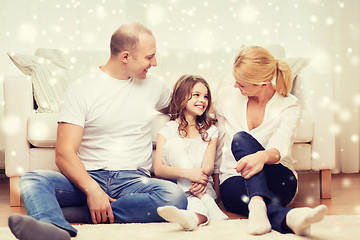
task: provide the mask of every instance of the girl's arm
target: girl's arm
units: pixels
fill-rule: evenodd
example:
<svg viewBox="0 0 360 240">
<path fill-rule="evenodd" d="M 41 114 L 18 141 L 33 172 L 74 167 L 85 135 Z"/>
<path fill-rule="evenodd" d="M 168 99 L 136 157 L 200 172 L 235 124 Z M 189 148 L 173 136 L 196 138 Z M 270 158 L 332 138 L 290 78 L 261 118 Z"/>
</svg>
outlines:
<svg viewBox="0 0 360 240">
<path fill-rule="evenodd" d="M 158 134 L 157 138 L 156 151 L 154 161 L 154 172 L 155 176 L 162 178 L 174 180 L 176 180 L 180 178 L 184 178 L 189 180 L 193 182 L 196 182 L 202 184 L 206 184 L 208 180 L 207 176 L 201 168 L 195 169 L 189 169 L 166 165 L 163 161 L 163 147 L 166 141 L 166 138 L 160 134 Z"/>
<path fill-rule="evenodd" d="M 217 142 L 217 138 L 214 138 L 210 140 L 210 141 L 205 152 L 205 153 L 202 164 L 202 168 L 205 174 L 208 176 L 212 175 L 214 170 L 214 165 L 216 149 Z M 201 196 L 206 193 L 207 185 L 201 186 L 195 183 L 191 189 L 190 187 L 190 191 L 196 196 Z"/>
<path fill-rule="evenodd" d="M 207 176 L 211 176 L 212 175 L 214 170 L 215 154 L 216 154 L 217 138 L 214 138 L 210 140 L 210 141 L 205 152 L 204 159 L 203 158 L 202 168 L 204 172 Z"/>
</svg>

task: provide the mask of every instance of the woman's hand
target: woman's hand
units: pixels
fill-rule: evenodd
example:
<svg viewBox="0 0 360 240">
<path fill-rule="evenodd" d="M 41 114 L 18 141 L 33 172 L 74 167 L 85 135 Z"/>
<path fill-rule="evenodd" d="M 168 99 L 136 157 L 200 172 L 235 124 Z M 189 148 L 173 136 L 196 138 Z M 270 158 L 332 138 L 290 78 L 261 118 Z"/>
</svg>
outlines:
<svg viewBox="0 0 360 240">
<path fill-rule="evenodd" d="M 240 159 L 237 163 L 235 168 L 237 172 L 241 174 L 243 178 L 248 179 L 260 172 L 263 169 L 264 165 L 267 161 L 267 154 L 263 151 L 258 151 L 258 152 L 246 156 Z"/>
<path fill-rule="evenodd" d="M 205 194 L 206 194 L 207 188 L 207 184 L 205 184 L 193 183 L 193 186 L 189 189 L 192 194 L 197 197 L 200 198 Z"/>
<path fill-rule="evenodd" d="M 192 169 L 185 169 L 185 178 L 191 181 L 192 182 L 201 184 L 206 185 L 208 181 L 208 177 L 201 168 L 196 168 Z"/>
</svg>

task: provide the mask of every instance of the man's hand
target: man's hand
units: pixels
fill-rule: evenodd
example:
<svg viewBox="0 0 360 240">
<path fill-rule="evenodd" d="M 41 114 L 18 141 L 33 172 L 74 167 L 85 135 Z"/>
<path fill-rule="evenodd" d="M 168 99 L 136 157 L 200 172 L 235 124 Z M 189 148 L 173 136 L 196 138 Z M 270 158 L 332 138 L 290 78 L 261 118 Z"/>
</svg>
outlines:
<svg viewBox="0 0 360 240">
<path fill-rule="evenodd" d="M 114 217 L 110 203 L 116 201 L 116 200 L 110 197 L 99 187 L 96 190 L 92 191 L 87 194 L 87 201 L 91 216 L 91 218 L 94 224 L 101 223 L 105 223 L 109 218 L 109 223 L 114 223 Z"/>
<path fill-rule="evenodd" d="M 261 151 L 248 155 L 240 159 L 237 163 L 235 168 L 237 172 L 241 174 L 243 178 L 248 179 L 260 172 L 263 168 L 266 161 L 266 157 L 267 157 L 265 153 Z"/>
<path fill-rule="evenodd" d="M 186 172 L 185 178 L 191 181 L 192 182 L 198 183 L 206 185 L 208 181 L 208 177 L 201 168 L 196 168 L 192 169 L 185 169 L 185 174 Z"/>
</svg>

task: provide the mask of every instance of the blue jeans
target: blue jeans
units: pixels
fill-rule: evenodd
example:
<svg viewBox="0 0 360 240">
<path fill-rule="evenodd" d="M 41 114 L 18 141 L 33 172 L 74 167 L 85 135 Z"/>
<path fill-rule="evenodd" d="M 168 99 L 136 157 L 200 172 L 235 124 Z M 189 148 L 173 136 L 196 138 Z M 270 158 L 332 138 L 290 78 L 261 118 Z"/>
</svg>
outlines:
<svg viewBox="0 0 360 240">
<path fill-rule="evenodd" d="M 98 170 L 94 171 L 88 171 L 89 174 L 109 196 L 117 200 L 111 203 L 115 223 L 128 223 L 135 222 L 139 223 L 150 222 L 158 222 L 163 220 L 157 213 L 157 207 L 168 205 L 173 205 L 181 209 L 186 209 L 187 205 L 187 199 L 182 189 L 174 183 L 169 181 L 151 178 L 143 172 L 139 170 L 125 170 L 117 171 Z M 25 173 L 21 178 L 20 184 L 22 197 L 23 197 L 27 214 L 38 220 L 49 222 L 69 232 L 72 237 L 77 236 L 77 231 L 65 218 L 61 209 L 62 208 L 77 206 L 87 206 L 87 199 L 85 194 L 75 186 L 61 173 L 47 170 L 38 170 L 31 172 Z M 90 213 L 87 207 L 85 207 L 83 214 L 88 223 L 92 223 Z"/>
<path fill-rule="evenodd" d="M 297 187 L 297 180 L 292 171 L 280 164 L 275 164 L 269 165 L 265 164 L 263 169 L 260 172 L 249 179 L 244 179 L 243 177 L 239 176 L 230 177 L 223 182 L 220 187 L 220 194 L 225 208 L 229 211 L 237 213 L 246 216 L 249 214 L 248 205 L 249 200 L 254 196 L 259 196 L 263 197 L 267 207 L 267 214 L 271 225 L 273 229 L 282 233 L 292 233 L 292 230 L 286 225 L 286 215 L 292 209 L 284 207 L 292 200 L 296 193 Z M 242 157 L 264 150 L 263 146 L 253 137 L 249 134 L 245 132 L 238 132 L 233 139 L 231 149 L 236 161 L 240 160 Z"/>
</svg>

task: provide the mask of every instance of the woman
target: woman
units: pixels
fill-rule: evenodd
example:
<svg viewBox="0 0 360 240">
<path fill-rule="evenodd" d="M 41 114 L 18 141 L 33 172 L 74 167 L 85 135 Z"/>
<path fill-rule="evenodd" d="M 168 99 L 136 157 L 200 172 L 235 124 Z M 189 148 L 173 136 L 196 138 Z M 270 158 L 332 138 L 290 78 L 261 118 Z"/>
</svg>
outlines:
<svg viewBox="0 0 360 240">
<path fill-rule="evenodd" d="M 233 74 L 236 81 L 233 87 L 229 86 L 221 90 L 216 107 L 216 116 L 218 120 L 219 138 L 217 161 L 221 161 L 220 170 L 220 195 L 226 210 L 250 217 L 249 218 L 248 233 L 254 235 L 265 234 L 273 229 L 283 233 L 294 233 L 298 235 L 309 235 L 311 224 L 320 221 L 325 215 L 328 209 L 324 204 L 314 208 L 285 208 L 295 196 L 297 191 L 297 175 L 293 168 L 290 151 L 301 116 L 301 107 L 297 98 L 290 94 L 292 86 L 292 76 L 290 67 L 286 62 L 274 58 L 266 49 L 257 46 L 245 47 L 236 57 L 233 68 Z"/>
</svg>

